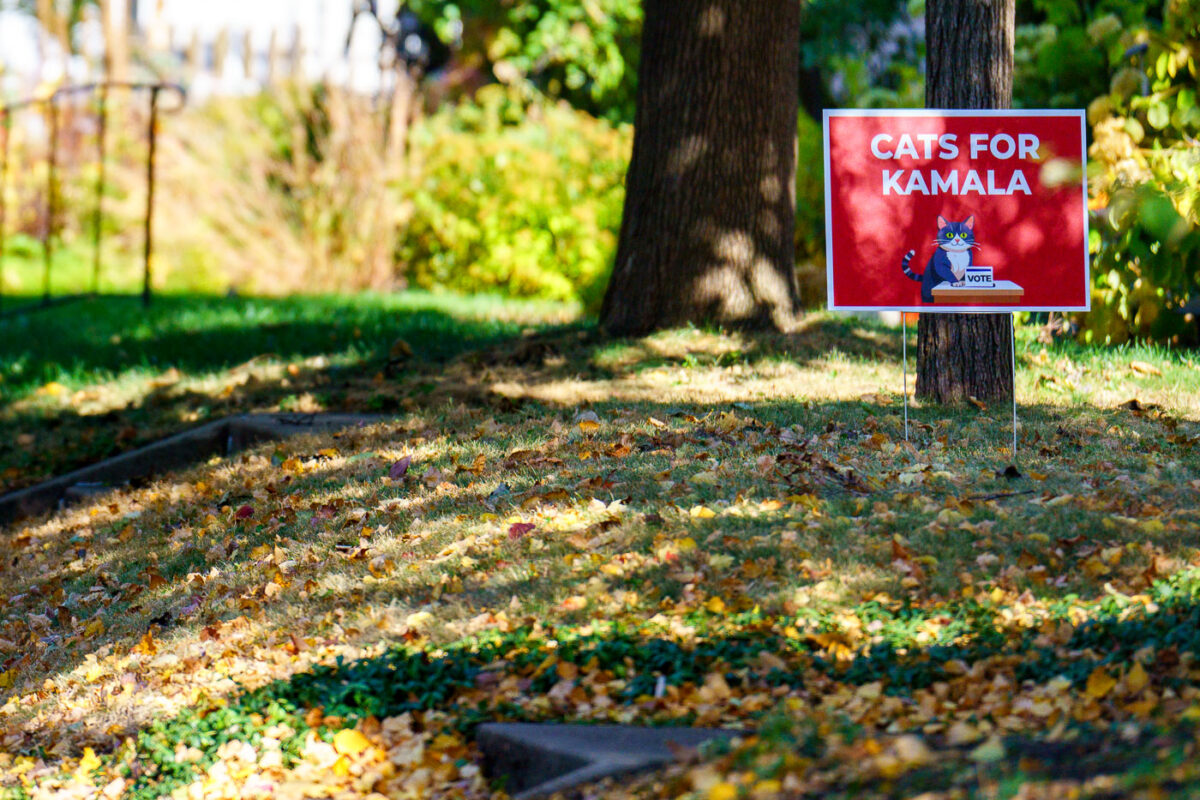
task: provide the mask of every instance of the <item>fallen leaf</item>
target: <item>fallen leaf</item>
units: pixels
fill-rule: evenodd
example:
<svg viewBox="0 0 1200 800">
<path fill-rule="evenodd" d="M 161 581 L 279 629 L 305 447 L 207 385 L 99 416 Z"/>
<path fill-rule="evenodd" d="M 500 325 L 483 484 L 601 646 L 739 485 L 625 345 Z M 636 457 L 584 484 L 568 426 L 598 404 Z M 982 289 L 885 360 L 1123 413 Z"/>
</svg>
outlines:
<svg viewBox="0 0 1200 800">
<path fill-rule="evenodd" d="M 1125 686 L 1131 694 L 1136 694 L 1141 692 L 1149 683 L 1149 676 L 1141 663 L 1135 661 L 1134 665 L 1128 672 L 1125 677 Z"/>
<path fill-rule="evenodd" d="M 508 539 L 515 540 L 535 530 L 536 526 L 531 523 L 515 523 L 510 526 L 508 530 Z"/>
<path fill-rule="evenodd" d="M 583 610 L 588 604 L 588 599 L 582 596 L 576 595 L 565 599 L 560 605 L 561 609 L 569 612 Z"/>
<path fill-rule="evenodd" d="M 993 736 L 979 745 L 970 752 L 969 757 L 974 761 L 982 763 L 994 763 L 1004 759 L 1006 752 L 1003 742 L 999 736 Z"/>
<path fill-rule="evenodd" d="M 1098 699 L 1105 697 L 1117 684 L 1117 680 L 1110 675 L 1103 666 L 1095 668 L 1087 679 L 1086 690 L 1087 695 L 1093 698 Z"/>
<path fill-rule="evenodd" d="M 595 411 L 585 411 L 576 416 L 576 421 L 580 429 L 583 433 L 588 435 L 593 434 L 600 429 L 600 420 Z"/>
<path fill-rule="evenodd" d="M 389 358 L 393 361 L 401 360 L 413 356 L 413 351 L 410 345 L 402 338 L 398 338 L 393 343 L 389 351 Z"/>
<path fill-rule="evenodd" d="M 370 741 L 359 730 L 347 729 L 338 732 L 335 736 L 333 743 L 335 751 L 341 755 L 353 757 L 358 755 L 371 746 Z"/>
<path fill-rule="evenodd" d="M 400 480 L 406 475 L 412 463 L 411 456 L 405 456 L 394 463 L 389 469 L 388 476 L 391 480 Z"/>
</svg>

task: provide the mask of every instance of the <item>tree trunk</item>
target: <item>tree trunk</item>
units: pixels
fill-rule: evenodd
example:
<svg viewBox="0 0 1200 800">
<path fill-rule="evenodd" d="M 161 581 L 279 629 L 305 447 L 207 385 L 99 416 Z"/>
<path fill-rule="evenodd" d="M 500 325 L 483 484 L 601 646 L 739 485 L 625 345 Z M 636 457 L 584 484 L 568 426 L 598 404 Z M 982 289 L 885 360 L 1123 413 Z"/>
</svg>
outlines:
<svg viewBox="0 0 1200 800">
<path fill-rule="evenodd" d="M 926 104 L 930 109 L 951 108 L 980 109 L 1007 108 L 1011 106 L 1014 39 L 1014 0 L 928 0 L 926 7 L 927 64 Z M 980 400 L 1008 400 L 1013 396 L 1011 349 L 1012 327 L 1009 314 L 949 314 L 921 313 L 918 325 L 918 370 L 916 392 L 919 398 L 944 403 L 960 402 L 972 396 Z"/>
<path fill-rule="evenodd" d="M 795 206 L 795 143 L 798 109 L 800 2 L 791 0 L 646 0 L 633 155 L 626 181 L 627 195 L 615 266 L 601 312 L 602 327 L 612 335 L 633 335 L 687 323 L 710 323 L 783 329 L 793 324 L 799 307 L 794 248 Z"/>
</svg>

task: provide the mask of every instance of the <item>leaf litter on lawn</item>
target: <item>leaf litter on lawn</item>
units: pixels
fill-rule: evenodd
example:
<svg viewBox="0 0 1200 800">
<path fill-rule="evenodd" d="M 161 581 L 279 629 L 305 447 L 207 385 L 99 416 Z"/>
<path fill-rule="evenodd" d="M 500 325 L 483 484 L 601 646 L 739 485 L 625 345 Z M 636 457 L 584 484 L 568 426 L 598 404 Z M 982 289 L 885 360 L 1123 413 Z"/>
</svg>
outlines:
<svg viewBox="0 0 1200 800">
<path fill-rule="evenodd" d="M 866 402 L 899 366 L 814 356 L 805 362 L 685 359 L 645 371 L 626 361 L 583 382 L 586 347 L 568 376 L 525 370 L 535 394 L 512 412 L 469 399 L 405 414 L 393 423 L 267 446 L 7 530 L 0 584 L 0 777 L 12 794 L 213 797 L 241 795 L 490 796 L 499 790 L 482 777 L 470 732 L 481 721 L 509 719 L 719 725 L 759 729 L 726 753 L 709 753 L 624 790 L 651 796 L 735 797 L 892 791 L 890 785 L 937 793 L 1027 782 L 1049 795 L 1192 780 L 1187 770 L 1143 775 L 1136 760 L 1092 759 L 1064 784 L 1052 776 L 1076 742 L 1189 755 L 1197 706 L 1197 541 L 1195 421 L 1186 409 L 1147 414 L 1045 403 L 1026 409 L 1019 470 L 994 453 L 996 431 L 977 409 L 926 411 L 916 444 L 904 442 L 894 404 Z M 645 340 L 656 359 L 679 343 L 726 353 L 745 340 L 699 332 Z M 768 393 L 731 403 L 723 397 L 748 384 Z"/>
</svg>

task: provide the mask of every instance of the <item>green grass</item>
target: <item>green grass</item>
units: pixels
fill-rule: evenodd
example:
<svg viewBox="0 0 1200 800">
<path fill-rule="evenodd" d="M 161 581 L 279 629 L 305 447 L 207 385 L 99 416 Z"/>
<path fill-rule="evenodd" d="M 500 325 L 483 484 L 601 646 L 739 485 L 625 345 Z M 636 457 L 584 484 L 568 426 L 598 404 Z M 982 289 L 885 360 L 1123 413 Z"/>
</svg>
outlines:
<svg viewBox="0 0 1200 800">
<path fill-rule="evenodd" d="M 234 790 L 246 779 L 244 754 L 283 748 L 273 779 L 346 781 L 378 765 L 376 749 L 348 757 L 340 779 L 326 757 L 335 734 L 357 726 L 384 754 L 412 732 L 450 781 L 470 781 L 472 726 L 490 718 L 777 727 L 779 734 L 627 789 L 641 796 L 708 795 L 711 778 L 753 792 L 757 781 L 830 777 L 832 794 L 888 796 L 898 776 L 916 794 L 946 781 L 986 795 L 992 782 L 1040 784 L 1075 758 L 1065 742 L 1137 745 L 1129 758 L 1081 760 L 1075 775 L 1159 786 L 1184 778 L 1139 773 L 1156 746 L 1188 753 L 1200 694 L 1194 685 L 1200 538 L 1197 373 L 1189 352 L 1042 346 L 1025 330 L 1018 341 L 1021 449 L 1008 453 L 1009 406 L 913 407 L 912 443 L 902 439 L 899 331 L 872 323 L 817 314 L 791 336 L 676 330 L 637 340 L 604 341 L 587 324 L 553 328 L 554 315 L 422 295 L 398 299 L 422 310 L 355 312 L 352 302 L 309 299 L 288 307 L 296 350 L 231 368 L 167 343 L 240 329 L 263 346 L 250 321 L 284 313 L 264 300 L 217 300 L 151 334 L 122 333 L 190 372 L 141 398 L 159 416 L 276 404 L 300 392 L 322 407 L 388 407 L 396 420 L 361 430 L 274 443 L 4 531 L 11 557 L 0 566 L 0 779 L 49 791 L 70 784 L 84 746 L 97 749 L 102 775 L 149 799 L 190 784 L 210 766 Z M 67 416 L 75 407 L 30 382 L 11 408 Z M 901 736 L 918 736 L 941 760 L 887 761 Z M 1016 757 L 981 769 L 972 749 L 996 737 Z M 510 321 L 450 343 L 444 330 L 471 331 L 475 314 L 507 314 Z M 443 314 L 454 321 L 430 337 L 403 320 Z M 414 354 L 389 369 L 395 335 L 401 332 Z M 413 461 L 403 478 L 384 477 L 402 455 Z M 374 788 L 385 795 L 405 791 L 385 775 Z M 413 764 L 401 763 L 395 781 L 417 780 Z M 128 381 L 136 392 L 163 363 Z M 64 753 L 37 767 L 38 748 Z M 381 316 L 375 329 L 354 315 Z M 946 741 L 964 725 L 971 737 Z"/>
<path fill-rule="evenodd" d="M 414 292 L 344 296 L 291 297 L 286 299 L 158 295 L 147 310 L 134 297 L 87 300 L 0 320 L 0 488 L 17 488 L 142 444 L 189 423 L 240 410 L 312 411 L 325 409 L 375 411 L 395 409 L 395 399 L 371 389 L 373 376 L 443 363 L 460 353 L 571 319 L 573 311 L 562 305 Z"/>
<path fill-rule="evenodd" d="M 5 306 L 23 305 L 41 300 L 46 286 L 46 267 L 42 242 L 25 234 L 9 233 L 5 249 L 5 257 L 0 274 L 0 296 Z M 54 297 L 87 293 L 92 290 L 95 280 L 94 252 L 90 238 L 56 243 L 49 273 L 49 294 Z M 98 288 L 101 293 L 141 293 L 142 266 L 126 257 L 105 252 L 102 262 Z M 108 250 L 114 250 L 110 243 Z"/>
</svg>

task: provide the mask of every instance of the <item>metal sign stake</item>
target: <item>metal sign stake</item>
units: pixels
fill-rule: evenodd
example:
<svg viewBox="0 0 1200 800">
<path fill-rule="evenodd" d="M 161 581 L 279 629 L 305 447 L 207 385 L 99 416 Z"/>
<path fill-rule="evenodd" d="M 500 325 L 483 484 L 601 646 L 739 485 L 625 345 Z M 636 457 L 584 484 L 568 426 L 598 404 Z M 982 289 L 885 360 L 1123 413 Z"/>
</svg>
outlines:
<svg viewBox="0 0 1200 800">
<path fill-rule="evenodd" d="M 904 410 L 904 421 L 905 441 L 909 442 L 909 416 L 907 386 L 907 316 L 905 312 L 901 312 L 902 320 L 902 355 L 904 378 L 904 388 L 903 392 Z"/>
<path fill-rule="evenodd" d="M 1012 455 L 1015 462 L 1017 447 L 1017 408 L 1016 385 L 1015 342 L 1015 314 L 1010 313 L 1011 339 L 1010 337 L 1011 353 L 1012 381 L 1012 403 L 1013 415 L 1012 434 L 1013 438 L 1012 443 Z"/>
</svg>

